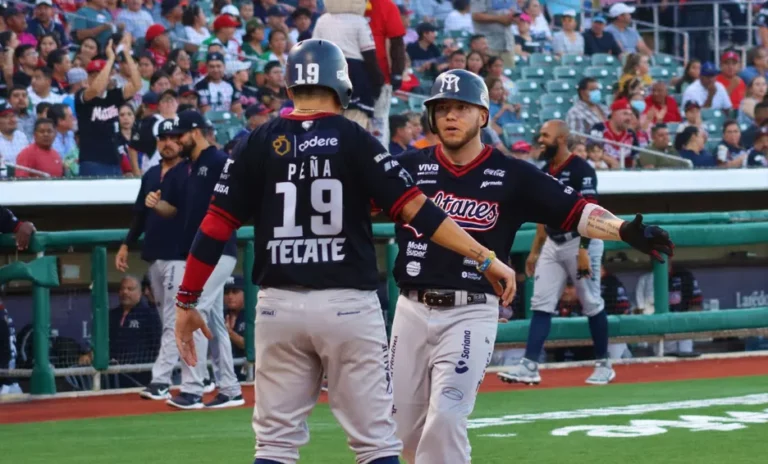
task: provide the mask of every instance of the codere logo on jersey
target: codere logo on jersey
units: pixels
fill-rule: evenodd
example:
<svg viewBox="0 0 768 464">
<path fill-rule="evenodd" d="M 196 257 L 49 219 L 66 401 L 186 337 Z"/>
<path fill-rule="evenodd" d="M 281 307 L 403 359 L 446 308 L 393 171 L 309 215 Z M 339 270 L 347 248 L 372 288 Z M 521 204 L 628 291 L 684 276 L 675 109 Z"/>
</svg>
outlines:
<svg viewBox="0 0 768 464">
<path fill-rule="evenodd" d="M 339 139 L 337 134 L 328 132 L 314 132 L 307 135 L 299 136 L 297 141 L 299 153 L 318 154 L 334 154 L 338 152 L 339 146 Z"/>
</svg>

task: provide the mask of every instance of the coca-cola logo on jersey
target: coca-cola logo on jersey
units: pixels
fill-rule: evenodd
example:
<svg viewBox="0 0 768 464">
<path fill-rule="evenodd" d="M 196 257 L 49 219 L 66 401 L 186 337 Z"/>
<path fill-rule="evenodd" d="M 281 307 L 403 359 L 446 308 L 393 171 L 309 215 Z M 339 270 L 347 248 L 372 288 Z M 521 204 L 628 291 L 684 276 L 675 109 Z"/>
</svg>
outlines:
<svg viewBox="0 0 768 464">
<path fill-rule="evenodd" d="M 91 121 L 108 121 L 119 117 L 119 113 L 116 106 L 113 105 L 105 108 L 99 107 L 95 107 L 92 112 Z"/>
<path fill-rule="evenodd" d="M 465 230 L 484 231 L 490 230 L 495 226 L 499 216 L 499 204 L 496 202 L 482 201 L 470 198 L 462 198 L 439 190 L 431 200 L 442 209 L 460 226 Z"/>
</svg>

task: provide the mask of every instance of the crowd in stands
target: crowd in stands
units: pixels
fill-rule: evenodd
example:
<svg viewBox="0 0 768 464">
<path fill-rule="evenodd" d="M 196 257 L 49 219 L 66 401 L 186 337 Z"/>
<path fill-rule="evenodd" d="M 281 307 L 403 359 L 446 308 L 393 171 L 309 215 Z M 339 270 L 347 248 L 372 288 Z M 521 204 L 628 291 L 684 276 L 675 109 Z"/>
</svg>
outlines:
<svg viewBox="0 0 768 464">
<path fill-rule="evenodd" d="M 767 93 L 768 49 L 756 46 L 743 56 L 731 49 L 720 51 L 719 69 L 712 61 L 693 58 L 685 63 L 670 55 L 658 54 L 633 25 L 634 2 L 559 0 L 398 0 L 395 14 L 403 25 L 385 27 L 401 33 L 405 52 L 402 76 L 380 58 L 385 41 L 375 33 L 360 39 L 371 44 L 348 52 L 343 34 L 338 38 L 350 64 L 350 75 L 357 92 L 361 81 L 370 103 L 358 98 L 364 117 L 354 119 L 380 135 L 372 126 L 373 104 L 390 82 L 393 90 L 387 139 L 393 153 L 437 142 L 421 122 L 422 102 L 436 76 L 444 70 L 463 68 L 484 76 L 489 89 L 491 114 L 484 140 L 509 154 L 537 163 L 536 132 L 544 120 L 565 119 L 573 133 L 574 152 L 582 154 L 598 169 L 700 167 L 740 168 L 767 165 L 768 103 L 763 103 Z M 284 78 L 287 53 L 293 45 L 312 36 L 325 7 L 320 0 L 119 0 L 4 0 L 0 12 L 0 177 L 138 176 L 158 161 L 155 138 L 159 121 L 187 108 L 198 108 L 211 121 L 210 140 L 226 148 L 255 128 L 289 108 Z M 366 11 L 393 1 L 370 0 Z M 365 58 L 375 47 L 377 60 Z"/>
</svg>

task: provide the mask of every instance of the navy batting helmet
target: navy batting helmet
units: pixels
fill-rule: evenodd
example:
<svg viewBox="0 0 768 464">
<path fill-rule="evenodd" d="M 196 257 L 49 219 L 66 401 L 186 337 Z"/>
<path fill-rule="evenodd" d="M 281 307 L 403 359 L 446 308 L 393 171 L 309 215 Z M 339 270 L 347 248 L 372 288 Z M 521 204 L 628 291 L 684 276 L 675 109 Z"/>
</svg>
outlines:
<svg viewBox="0 0 768 464">
<path fill-rule="evenodd" d="M 307 85 L 312 86 L 321 86 L 331 89 L 336 93 L 343 108 L 347 108 L 352 94 L 352 85 L 348 75 L 347 62 L 340 48 L 330 41 L 318 39 L 309 39 L 300 42 L 293 46 L 288 55 L 286 67 L 287 71 L 287 88 Z"/>
<path fill-rule="evenodd" d="M 424 103 L 427 108 L 429 116 L 429 125 L 436 131 L 436 127 L 434 117 L 434 103 L 443 100 L 451 100 L 460 101 L 481 107 L 489 112 L 489 92 L 485 83 L 481 77 L 469 71 L 460 69 L 455 69 L 444 72 L 438 76 L 431 89 L 430 96 Z M 488 124 L 488 120 L 482 127 L 484 127 Z"/>
</svg>

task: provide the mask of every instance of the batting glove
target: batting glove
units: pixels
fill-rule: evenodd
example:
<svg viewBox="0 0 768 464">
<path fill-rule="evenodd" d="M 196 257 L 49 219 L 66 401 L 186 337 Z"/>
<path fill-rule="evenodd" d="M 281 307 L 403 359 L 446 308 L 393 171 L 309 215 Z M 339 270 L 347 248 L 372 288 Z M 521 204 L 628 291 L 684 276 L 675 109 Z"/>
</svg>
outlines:
<svg viewBox="0 0 768 464">
<path fill-rule="evenodd" d="M 650 256 L 659 262 L 664 263 L 661 253 L 671 256 L 674 254 L 674 245 L 669 236 L 667 231 L 657 226 L 653 226 L 644 224 L 642 214 L 637 214 L 633 221 L 625 221 L 619 229 L 619 233 L 622 240 L 634 248 Z"/>
</svg>

